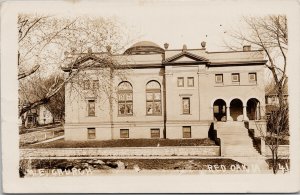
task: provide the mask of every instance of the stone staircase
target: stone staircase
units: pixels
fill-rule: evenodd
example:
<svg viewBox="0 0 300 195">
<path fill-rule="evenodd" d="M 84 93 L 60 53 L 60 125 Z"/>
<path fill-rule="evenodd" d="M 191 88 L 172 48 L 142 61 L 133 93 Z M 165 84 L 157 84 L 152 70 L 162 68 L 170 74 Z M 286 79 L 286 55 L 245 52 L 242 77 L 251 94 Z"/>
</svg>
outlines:
<svg viewBox="0 0 300 195">
<path fill-rule="evenodd" d="M 221 146 L 222 156 L 231 158 L 246 165 L 246 166 L 251 167 L 254 165 L 258 165 L 260 168 L 260 170 L 268 171 L 268 166 L 265 161 L 265 157 L 261 155 L 257 150 L 253 144 L 253 140 L 251 138 L 248 133 L 248 129 L 245 129 L 244 122 L 229 121 L 227 122 L 218 122 L 215 124 L 215 128 L 217 131 L 218 136 L 221 140 Z"/>
<path fill-rule="evenodd" d="M 254 148 L 252 140 L 249 136 L 248 131 L 244 126 L 244 122 L 220 122 L 215 125 L 215 129 L 217 130 L 218 136 L 221 140 L 223 148 L 222 147 L 222 152 L 223 152 L 222 156 L 229 156 L 231 157 L 236 156 L 240 156 L 244 157 L 248 156 L 251 157 L 260 156 L 260 155 L 256 149 Z"/>
</svg>

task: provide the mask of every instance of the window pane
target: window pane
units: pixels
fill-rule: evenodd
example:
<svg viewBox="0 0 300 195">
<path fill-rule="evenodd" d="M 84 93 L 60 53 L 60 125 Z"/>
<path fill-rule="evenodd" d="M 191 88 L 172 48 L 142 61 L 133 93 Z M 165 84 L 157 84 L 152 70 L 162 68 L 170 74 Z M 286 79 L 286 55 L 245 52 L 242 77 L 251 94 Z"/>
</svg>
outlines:
<svg viewBox="0 0 300 195">
<path fill-rule="evenodd" d="M 160 93 L 154 93 L 154 100 L 160 100 L 161 96 L 160 98 Z"/>
<path fill-rule="evenodd" d="M 213 106 L 214 113 L 219 113 L 219 106 Z"/>
<path fill-rule="evenodd" d="M 132 101 L 132 93 L 126 93 L 126 101 Z"/>
<path fill-rule="evenodd" d="M 224 104 L 222 108 L 222 113 L 226 113 L 226 106 Z"/>
<path fill-rule="evenodd" d="M 88 128 L 88 139 L 95 139 L 96 137 L 96 133 L 95 128 Z"/>
<path fill-rule="evenodd" d="M 183 114 L 190 114 L 190 98 L 183 98 Z"/>
<path fill-rule="evenodd" d="M 125 108 L 125 113 L 128 114 L 132 114 L 132 103 L 126 103 Z"/>
<path fill-rule="evenodd" d="M 153 93 L 149 93 L 151 92 L 147 93 L 147 100 L 152 101 L 153 99 Z"/>
<path fill-rule="evenodd" d="M 184 78 L 182 77 L 178 77 L 177 84 L 178 87 L 183 87 L 184 85 Z"/>
<path fill-rule="evenodd" d="M 132 87 L 130 83 L 128 82 L 122 82 L 120 85 L 119 83 L 118 90 L 132 90 Z"/>
<path fill-rule="evenodd" d="M 191 138 L 191 127 L 189 126 L 184 126 L 183 129 L 183 138 Z"/>
<path fill-rule="evenodd" d="M 151 82 L 147 83 L 146 89 L 160 89 L 160 84 L 156 81 L 149 81 Z"/>
<path fill-rule="evenodd" d="M 218 74 L 216 75 L 215 76 L 215 82 L 218 83 L 223 83 L 223 75 L 222 74 Z"/>
<path fill-rule="evenodd" d="M 154 108 L 154 113 L 158 114 L 161 113 L 161 103 L 159 102 L 154 102 L 154 106 L 153 110 Z"/>
<path fill-rule="evenodd" d="M 85 80 L 84 83 L 84 89 L 89 89 L 90 87 L 90 81 L 89 80 Z"/>
<path fill-rule="evenodd" d="M 119 95 L 119 101 L 125 101 L 125 95 L 127 94 L 121 93 Z"/>
<path fill-rule="evenodd" d="M 193 87 L 194 85 L 194 77 L 188 77 L 188 85 L 189 87 Z"/>
<path fill-rule="evenodd" d="M 249 81 L 256 81 L 256 73 L 249 73 Z"/>
<path fill-rule="evenodd" d="M 120 138 L 129 138 L 129 129 L 120 129 Z"/>
<path fill-rule="evenodd" d="M 160 129 L 151 129 L 151 138 L 160 138 Z"/>
<path fill-rule="evenodd" d="M 125 113 L 125 104 L 119 103 L 119 114 L 124 115 Z"/>
<path fill-rule="evenodd" d="M 93 89 L 98 89 L 99 87 L 99 81 L 97 80 L 93 80 Z"/>
<path fill-rule="evenodd" d="M 147 114 L 153 114 L 153 102 L 147 102 L 146 104 Z"/>
<path fill-rule="evenodd" d="M 88 116 L 95 116 L 95 101 L 93 100 L 88 100 Z"/>
<path fill-rule="evenodd" d="M 239 76 L 239 74 L 238 73 L 234 73 L 233 75 L 232 73 L 232 81 L 235 82 L 239 82 L 240 81 Z"/>
</svg>

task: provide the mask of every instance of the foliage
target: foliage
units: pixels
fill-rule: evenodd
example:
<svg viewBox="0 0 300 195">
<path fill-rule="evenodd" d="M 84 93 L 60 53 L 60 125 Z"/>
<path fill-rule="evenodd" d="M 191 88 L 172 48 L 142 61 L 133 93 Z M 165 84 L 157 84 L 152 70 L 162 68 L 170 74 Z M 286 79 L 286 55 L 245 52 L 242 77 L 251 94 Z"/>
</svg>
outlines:
<svg viewBox="0 0 300 195">
<path fill-rule="evenodd" d="M 18 18 L 19 44 L 18 58 L 19 78 L 19 97 L 21 106 L 19 112 L 20 116 L 27 111 L 40 105 L 44 104 L 56 115 L 63 116 L 55 106 L 55 104 L 60 106 L 65 103 L 62 97 L 65 84 L 70 82 L 86 69 L 94 65 L 92 63 L 88 66 L 79 68 L 75 71 L 71 71 L 65 78 L 61 69 L 63 65 L 70 64 L 66 56 L 72 53 L 74 62 L 81 58 L 83 53 L 87 53 L 88 49 L 93 47 L 94 53 L 99 53 L 108 51 L 111 53 L 122 50 L 128 39 L 123 27 L 115 19 L 109 18 L 92 18 L 83 16 L 79 18 L 66 18 L 51 16 L 20 14 Z M 110 60 L 106 57 L 98 56 L 98 62 L 105 67 L 109 66 L 111 70 L 117 66 L 114 61 Z M 109 75 L 101 74 L 103 80 L 107 81 Z"/>
</svg>

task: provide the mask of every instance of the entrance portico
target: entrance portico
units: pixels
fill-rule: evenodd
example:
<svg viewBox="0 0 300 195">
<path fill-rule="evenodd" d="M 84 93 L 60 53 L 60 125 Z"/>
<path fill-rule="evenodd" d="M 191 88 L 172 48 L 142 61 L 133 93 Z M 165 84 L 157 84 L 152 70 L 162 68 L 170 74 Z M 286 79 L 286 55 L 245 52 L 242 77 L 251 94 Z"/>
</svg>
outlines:
<svg viewBox="0 0 300 195">
<path fill-rule="evenodd" d="M 223 121 L 221 122 L 230 121 L 244 121 L 255 120 L 259 120 L 261 119 L 261 115 L 260 102 L 259 100 L 255 98 L 251 98 L 246 101 L 244 101 L 239 98 L 234 98 L 228 103 L 227 104 L 226 100 L 220 98 L 214 101 L 212 106 L 213 118 L 216 121 Z"/>
</svg>

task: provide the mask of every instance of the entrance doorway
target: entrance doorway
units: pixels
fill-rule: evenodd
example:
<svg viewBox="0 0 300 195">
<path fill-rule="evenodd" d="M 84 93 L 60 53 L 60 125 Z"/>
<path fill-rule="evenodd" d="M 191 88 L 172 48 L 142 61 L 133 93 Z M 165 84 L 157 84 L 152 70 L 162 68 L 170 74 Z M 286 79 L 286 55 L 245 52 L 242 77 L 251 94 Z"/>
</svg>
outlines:
<svg viewBox="0 0 300 195">
<path fill-rule="evenodd" d="M 226 118 L 226 103 L 225 101 L 221 99 L 217 99 L 214 103 L 213 105 L 213 109 L 214 119 L 218 121 L 224 121 L 228 120 Z"/>
<path fill-rule="evenodd" d="M 242 121 L 243 119 L 243 104 L 241 100 L 236 98 L 237 99 L 233 99 L 230 103 L 230 116 L 232 117 L 233 121 Z"/>
</svg>

